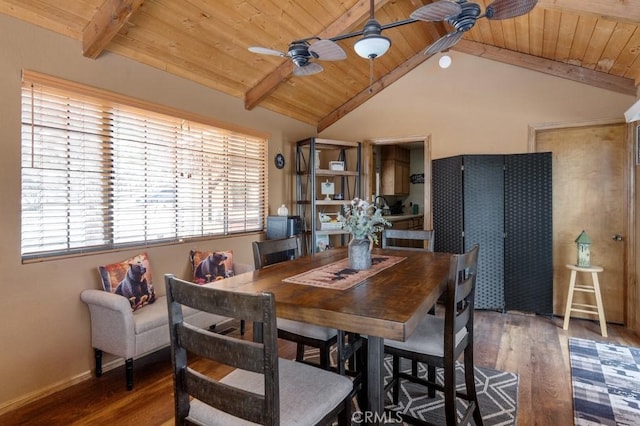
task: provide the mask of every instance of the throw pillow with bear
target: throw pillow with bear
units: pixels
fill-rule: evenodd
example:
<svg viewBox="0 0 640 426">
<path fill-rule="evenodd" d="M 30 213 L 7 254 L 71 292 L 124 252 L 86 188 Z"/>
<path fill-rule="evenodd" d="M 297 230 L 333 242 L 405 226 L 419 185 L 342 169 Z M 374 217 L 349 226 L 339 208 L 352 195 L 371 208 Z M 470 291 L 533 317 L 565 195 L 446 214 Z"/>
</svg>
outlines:
<svg viewBox="0 0 640 426">
<path fill-rule="evenodd" d="M 116 263 L 98 267 L 104 290 L 113 293 L 126 297 L 129 301 L 133 312 L 147 304 L 155 302 L 155 293 L 151 279 L 151 270 L 148 258 L 146 253 L 142 253 L 129 259 Z"/>
<path fill-rule="evenodd" d="M 233 264 L 233 255 L 232 251 L 210 252 L 205 252 L 194 250 L 190 250 L 190 261 L 193 273 L 193 283 L 202 284 L 226 278 L 234 275 Z"/>
</svg>

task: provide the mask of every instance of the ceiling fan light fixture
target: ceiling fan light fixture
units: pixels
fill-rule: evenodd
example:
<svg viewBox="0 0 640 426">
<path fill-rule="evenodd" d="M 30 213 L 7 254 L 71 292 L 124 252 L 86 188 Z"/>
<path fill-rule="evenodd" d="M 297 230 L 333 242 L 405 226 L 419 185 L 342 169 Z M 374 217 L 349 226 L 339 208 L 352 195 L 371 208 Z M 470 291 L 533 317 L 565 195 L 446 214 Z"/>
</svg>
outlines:
<svg viewBox="0 0 640 426">
<path fill-rule="evenodd" d="M 391 45 L 391 39 L 381 35 L 382 28 L 378 21 L 372 17 L 365 25 L 363 32 L 363 37 L 356 42 L 354 46 L 354 49 L 359 56 L 366 59 L 372 59 L 381 56 L 387 52 Z"/>
<path fill-rule="evenodd" d="M 391 40 L 385 36 L 379 35 L 369 35 L 362 38 L 355 43 L 354 49 L 357 54 L 363 58 L 368 59 L 373 59 L 383 55 L 387 52 L 391 45 Z"/>
</svg>

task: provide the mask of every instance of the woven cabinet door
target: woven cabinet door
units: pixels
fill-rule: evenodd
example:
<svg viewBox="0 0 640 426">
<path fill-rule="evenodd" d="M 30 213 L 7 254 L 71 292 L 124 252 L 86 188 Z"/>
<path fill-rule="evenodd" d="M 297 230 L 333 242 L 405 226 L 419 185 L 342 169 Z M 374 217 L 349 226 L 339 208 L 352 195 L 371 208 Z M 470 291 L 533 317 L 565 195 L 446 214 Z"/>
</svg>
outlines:
<svg viewBox="0 0 640 426">
<path fill-rule="evenodd" d="M 506 309 L 550 315 L 553 311 L 553 274 L 552 157 L 550 152 L 507 155 L 505 159 L 505 228 L 506 232 L 505 247 L 505 303 Z"/>
</svg>

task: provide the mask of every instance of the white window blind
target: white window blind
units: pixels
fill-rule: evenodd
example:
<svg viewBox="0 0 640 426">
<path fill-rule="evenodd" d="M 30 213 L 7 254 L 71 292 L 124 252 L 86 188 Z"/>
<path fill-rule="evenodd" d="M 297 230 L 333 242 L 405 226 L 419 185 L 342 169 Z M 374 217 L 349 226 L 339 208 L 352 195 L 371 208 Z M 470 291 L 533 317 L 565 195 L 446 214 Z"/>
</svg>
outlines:
<svg viewBox="0 0 640 426">
<path fill-rule="evenodd" d="M 264 222 L 266 177 L 265 172 L 266 139 L 128 105 L 106 97 L 93 96 L 59 87 L 51 87 L 25 77 L 22 90 L 22 257 L 27 258 L 83 252 L 208 236 L 224 235 L 261 230 Z"/>
</svg>

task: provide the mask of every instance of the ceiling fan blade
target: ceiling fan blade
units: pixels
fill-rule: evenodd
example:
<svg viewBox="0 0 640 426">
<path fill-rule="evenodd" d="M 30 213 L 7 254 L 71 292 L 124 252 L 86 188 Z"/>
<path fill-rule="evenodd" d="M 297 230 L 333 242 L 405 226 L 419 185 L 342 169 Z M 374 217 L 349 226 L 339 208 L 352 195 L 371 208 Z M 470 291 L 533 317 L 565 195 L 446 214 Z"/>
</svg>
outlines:
<svg viewBox="0 0 640 426">
<path fill-rule="evenodd" d="M 322 60 L 333 61 L 342 60 L 347 58 L 347 56 L 343 49 L 337 44 L 333 41 L 328 39 L 322 39 L 310 45 L 308 51 L 313 55 Z"/>
<path fill-rule="evenodd" d="M 499 20 L 512 18 L 526 14 L 532 10 L 537 3 L 537 0 L 496 0 L 486 7 L 485 14 L 488 19 Z"/>
<path fill-rule="evenodd" d="M 248 48 L 249 51 L 254 53 L 270 55 L 275 56 L 285 57 L 286 53 L 273 49 L 266 48 L 264 47 L 253 46 Z"/>
<path fill-rule="evenodd" d="M 293 70 L 293 74 L 297 76 L 304 76 L 316 74 L 324 70 L 321 65 L 314 62 L 310 62 L 303 66 L 296 66 Z"/>
<path fill-rule="evenodd" d="M 453 16 L 458 15 L 462 10 L 459 4 L 446 0 L 441 0 L 423 6 L 415 10 L 410 16 L 413 19 L 427 21 L 441 21 Z"/>
<path fill-rule="evenodd" d="M 461 39 L 465 32 L 456 31 L 451 33 L 447 34 L 439 39 L 427 48 L 424 55 L 431 55 L 448 49 L 457 43 Z"/>
</svg>

